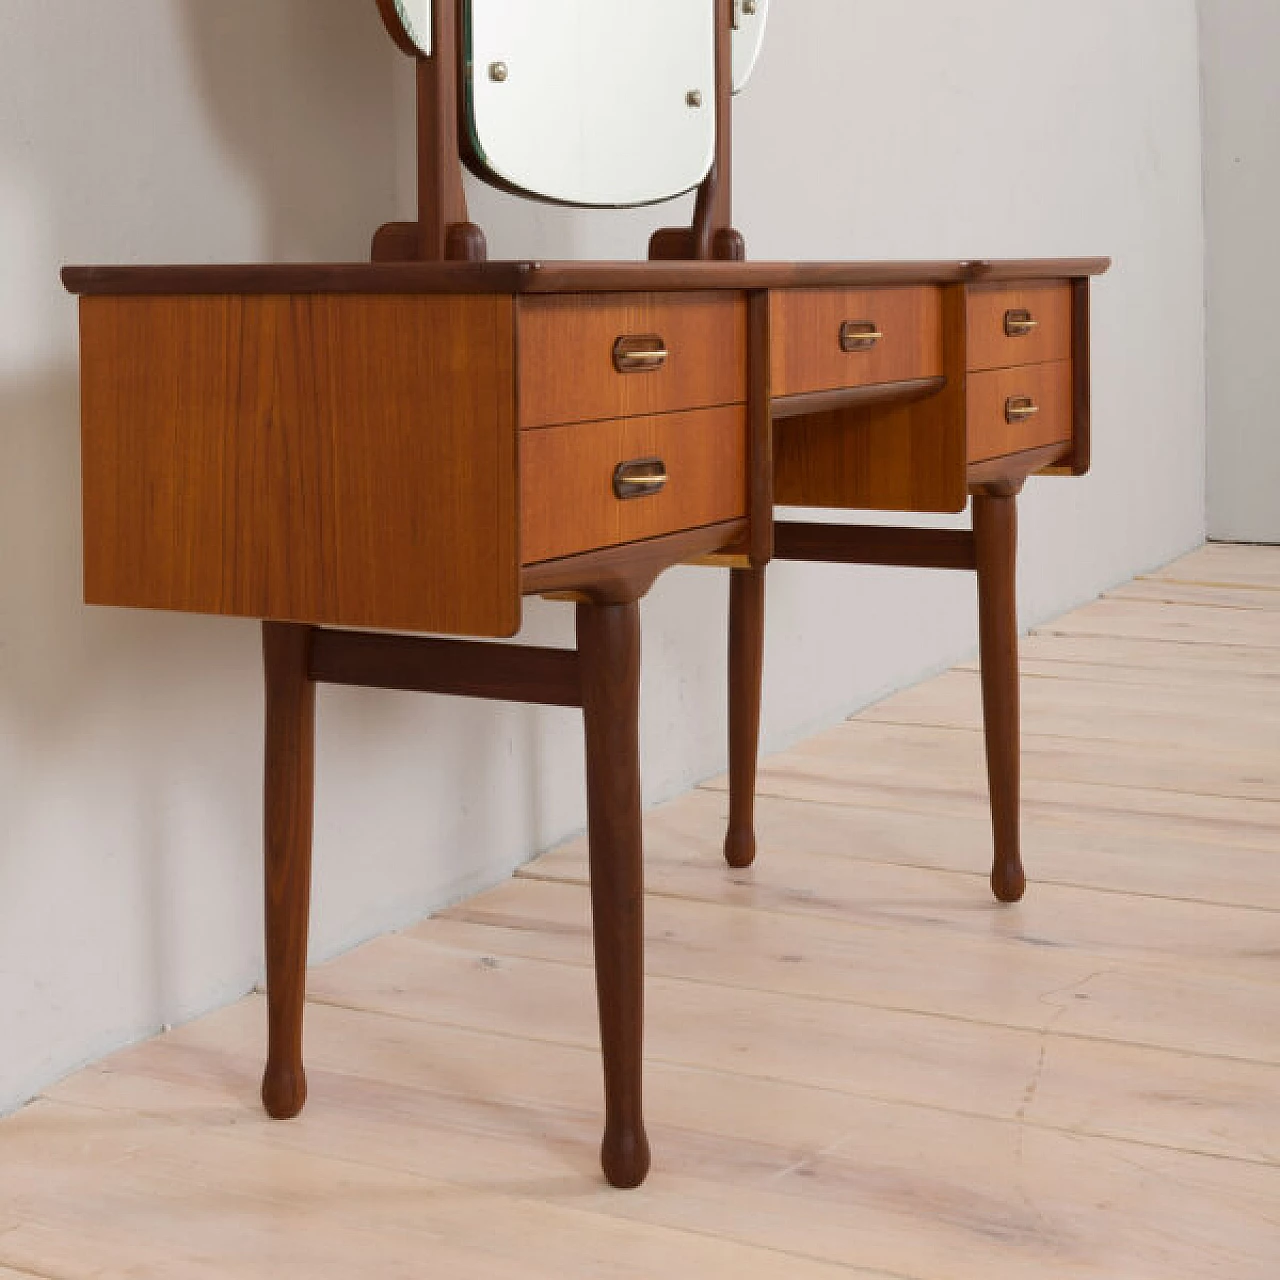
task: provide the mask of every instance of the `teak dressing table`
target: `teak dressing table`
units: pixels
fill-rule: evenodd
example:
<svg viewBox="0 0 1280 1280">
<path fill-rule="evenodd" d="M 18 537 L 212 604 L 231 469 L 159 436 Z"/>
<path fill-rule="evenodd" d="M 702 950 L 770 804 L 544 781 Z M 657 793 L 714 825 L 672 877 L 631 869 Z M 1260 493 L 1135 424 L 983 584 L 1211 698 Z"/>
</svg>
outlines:
<svg viewBox="0 0 1280 1280">
<path fill-rule="evenodd" d="M 64 282 L 81 297 L 85 595 L 94 604 L 202 612 L 262 619 L 265 681 L 265 881 L 269 1041 L 262 1100 L 273 1117 L 293 1117 L 306 1102 L 302 1041 L 311 857 L 315 685 L 334 683 L 579 707 L 584 715 L 593 921 L 606 1101 L 602 1167 L 614 1186 L 638 1186 L 650 1167 L 642 1112 L 643 910 L 638 711 L 641 599 L 663 569 L 692 560 L 733 566 L 730 651 L 732 815 L 725 851 L 736 866 L 755 856 L 751 812 L 759 712 L 765 567 L 775 552 L 774 503 L 957 511 L 975 494 L 974 534 L 779 525 L 775 551 L 788 558 L 978 569 L 998 894 L 1018 897 L 1016 625 L 1014 615 L 1014 497 L 1026 476 L 1046 468 L 1088 468 L 1088 281 L 1106 262 L 748 264 L 730 213 L 730 118 L 735 46 L 755 18 L 754 59 L 767 5 L 705 0 L 705 90 L 680 88 L 684 110 L 708 117 L 688 151 L 699 191 L 694 226 L 655 233 L 648 263 L 487 263 L 483 231 L 467 219 L 461 167 L 541 198 L 567 198 L 512 176 L 525 151 L 485 123 L 483 95 L 517 77 L 477 47 L 505 0 L 377 0 L 392 37 L 418 61 L 420 206 L 418 222 L 382 227 L 369 265 L 67 268 Z M 496 643 L 517 633 L 529 594 L 575 602 L 578 647 L 566 652 Z M 584 164 L 571 195 L 580 204 L 596 170 Z"/>
</svg>

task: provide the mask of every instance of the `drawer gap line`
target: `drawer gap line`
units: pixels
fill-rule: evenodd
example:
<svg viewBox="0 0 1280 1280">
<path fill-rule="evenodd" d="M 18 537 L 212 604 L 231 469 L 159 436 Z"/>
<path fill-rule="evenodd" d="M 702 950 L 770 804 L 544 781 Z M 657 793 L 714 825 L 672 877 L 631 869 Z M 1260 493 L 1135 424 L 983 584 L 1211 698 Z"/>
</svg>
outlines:
<svg viewBox="0 0 1280 1280">
<path fill-rule="evenodd" d="M 745 406 L 746 399 L 737 399 L 729 401 L 696 405 L 686 408 L 672 408 L 621 413 L 602 417 L 522 424 L 519 428 L 521 433 L 533 433 L 567 427 L 599 425 L 633 421 L 639 419 L 658 419 L 682 416 L 689 416 Z"/>
<path fill-rule="evenodd" d="M 944 390 L 947 385 L 947 378 L 934 377 L 794 394 L 776 398 L 772 402 L 772 415 L 775 421 L 842 409 L 865 407 L 894 403 L 905 404 L 930 397 Z"/>
</svg>

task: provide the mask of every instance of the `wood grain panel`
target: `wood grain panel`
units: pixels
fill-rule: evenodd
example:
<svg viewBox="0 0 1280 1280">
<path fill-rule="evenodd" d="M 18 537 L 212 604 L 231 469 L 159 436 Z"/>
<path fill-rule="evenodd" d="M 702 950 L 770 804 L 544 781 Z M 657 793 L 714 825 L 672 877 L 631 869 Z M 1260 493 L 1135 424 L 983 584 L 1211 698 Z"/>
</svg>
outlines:
<svg viewBox="0 0 1280 1280">
<path fill-rule="evenodd" d="M 859 290 L 803 289 L 777 291 L 771 297 L 773 342 L 772 390 L 779 397 L 940 376 L 943 367 L 941 290 L 933 286 L 923 286 Z M 840 345 L 841 328 L 847 321 L 873 324 L 884 336 L 870 351 L 845 352 Z"/>
<path fill-rule="evenodd" d="M 516 542 L 512 303 L 504 297 L 381 297 L 314 295 L 302 297 L 90 298 L 82 302 L 83 438 L 86 600 L 95 603 L 378 628 L 494 635 L 512 634 L 520 623 Z"/>
<path fill-rule="evenodd" d="M 744 407 L 735 406 L 684 413 L 565 426 L 521 433 L 522 562 L 530 564 L 743 517 L 747 512 L 746 420 Z M 664 490 L 652 496 L 620 500 L 613 493 L 613 472 L 621 462 L 660 457 L 670 478 Z"/>
<path fill-rule="evenodd" d="M 953 285 L 942 292 L 940 312 L 945 342 L 939 342 L 946 360 L 935 369 L 947 379 L 940 393 L 906 404 L 879 404 L 831 411 L 774 423 L 775 499 L 781 505 L 914 511 L 959 511 L 966 505 L 965 468 L 965 300 L 963 287 Z"/>
<path fill-rule="evenodd" d="M 1063 360 L 1054 363 L 972 374 L 968 382 L 968 456 L 971 463 L 1071 440 L 1073 386 L 1071 361 Z M 1039 408 L 1039 414 L 1026 421 L 1012 424 L 1007 421 L 1006 408 L 1009 398 L 1030 397 Z"/>
<path fill-rule="evenodd" d="M 746 301 L 741 295 L 692 294 L 677 296 L 644 293 L 628 295 L 570 295 L 524 299 L 519 305 L 519 423 L 525 428 L 657 413 L 744 402 L 746 398 Z M 621 336 L 660 336 L 670 356 L 661 369 L 619 374 L 613 363 L 614 344 Z"/>
<path fill-rule="evenodd" d="M 968 369 L 978 371 L 1068 359 L 1072 353 L 1073 295 L 1072 283 L 1058 282 L 985 286 L 970 286 L 968 293 Z M 1006 331 L 1006 318 L 1010 311 L 1026 311 L 1039 326 L 1024 336 L 1010 336 Z"/>
</svg>

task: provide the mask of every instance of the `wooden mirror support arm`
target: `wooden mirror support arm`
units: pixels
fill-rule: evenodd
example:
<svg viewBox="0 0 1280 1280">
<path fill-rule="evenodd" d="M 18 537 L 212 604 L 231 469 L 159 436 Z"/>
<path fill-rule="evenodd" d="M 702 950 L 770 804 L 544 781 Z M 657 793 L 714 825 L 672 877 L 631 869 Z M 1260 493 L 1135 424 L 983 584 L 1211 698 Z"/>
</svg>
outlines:
<svg viewBox="0 0 1280 1280">
<path fill-rule="evenodd" d="M 746 256 L 745 240 L 732 225 L 732 176 L 733 0 L 716 0 L 716 150 L 711 170 L 698 191 L 693 226 L 689 228 L 663 228 L 654 233 L 649 244 L 650 260 L 703 260 L 744 261 Z"/>
<path fill-rule="evenodd" d="M 392 0 L 377 0 L 379 10 L 396 45 L 416 58 L 417 81 L 418 222 L 392 222 L 380 228 L 373 238 L 372 259 L 376 262 L 486 261 L 487 247 L 483 229 L 469 220 L 463 181 L 459 141 L 461 98 L 461 0 L 440 0 L 433 7 L 433 56 L 425 57 L 418 52 L 400 20 Z"/>
</svg>

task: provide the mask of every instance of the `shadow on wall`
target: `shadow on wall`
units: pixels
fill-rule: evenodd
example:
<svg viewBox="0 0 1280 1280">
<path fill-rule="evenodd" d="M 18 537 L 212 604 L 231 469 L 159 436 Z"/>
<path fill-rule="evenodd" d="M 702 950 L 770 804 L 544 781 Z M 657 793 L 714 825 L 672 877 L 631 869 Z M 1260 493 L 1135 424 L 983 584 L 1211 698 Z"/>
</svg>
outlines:
<svg viewBox="0 0 1280 1280">
<path fill-rule="evenodd" d="M 406 212 L 396 205 L 398 145 L 413 136 L 415 97 L 396 91 L 396 64 L 411 79 L 411 60 L 396 52 L 372 0 L 181 0 L 182 25 L 203 104 L 217 135 L 253 188 L 266 216 L 260 257 L 270 261 L 355 261 L 366 259 L 375 229 Z M 389 756 L 402 755 L 406 738 L 416 737 L 438 788 L 428 798 L 418 795 L 428 812 L 402 815 L 418 849 L 429 825 L 445 845 L 456 843 L 455 817 L 430 810 L 430 800 L 445 795 L 470 826 L 469 838 L 483 841 L 491 874 L 497 849 L 505 855 L 524 847 L 506 819 L 487 821 L 475 806 L 487 790 L 505 790 L 486 781 L 508 772 L 512 758 L 521 761 L 522 830 L 541 834 L 546 826 L 539 766 L 546 714 L 530 707 L 497 708 L 451 699 L 422 700 L 347 689 L 341 699 L 322 693 L 321 709 L 340 708 L 317 747 L 321 770 L 326 752 L 348 747 L 346 776 L 364 806 L 369 793 L 361 784 L 361 766 L 380 759 L 386 774 Z M 325 806 L 332 806 L 333 794 L 326 786 L 317 796 L 317 863 L 322 858 L 325 825 Z M 324 913 L 329 894 L 317 877 L 314 919 Z M 451 868 L 455 881 L 433 893 L 455 894 L 465 875 Z M 426 909 L 420 890 L 403 895 Z M 367 826 L 357 839 L 377 839 Z M 563 625 L 545 629 L 562 635 Z"/>
<path fill-rule="evenodd" d="M 261 253 L 263 260 L 360 260 L 378 226 L 395 216 L 395 123 L 392 109 L 391 48 L 372 0 L 182 0 L 181 13 L 191 63 L 210 122 L 251 183 L 267 218 Z M 375 156 L 380 172 L 371 190 L 370 159 Z"/>
<path fill-rule="evenodd" d="M 0 698 L 7 707 L 38 704 L 41 733 L 80 711 L 112 661 L 135 659 L 169 624 L 161 618 L 90 613 L 81 608 L 78 407 L 74 341 L 76 303 L 61 290 L 57 271 L 66 262 L 199 260 L 209 249 L 206 230 L 226 240 L 221 205 L 248 206 L 258 223 L 239 221 L 238 258 L 358 256 L 378 222 L 390 215 L 394 167 L 389 56 L 376 6 L 340 0 L 181 0 L 180 33 L 192 65 L 158 71 L 172 60 L 172 38 L 144 21 L 155 4 L 110 7 L 115 13 L 77 16 L 72 34 L 30 18 L 30 33 L 19 24 L 14 40 L 29 47 L 0 60 L 0 78 L 16 98 L 16 113 L 0 120 L 0 324 L 34 330 L 31 342 L 0 342 L 0 616 L 4 626 L 0 665 Z M 208 188 L 230 185 L 190 133 L 192 118 L 219 139 L 230 169 L 245 174 L 249 191 L 209 197 Z M 137 65 L 110 56 L 112 46 L 135 48 Z M 101 646 L 104 629 L 124 633 L 117 650 Z M 189 94 L 196 83 L 196 102 L 160 100 L 162 92 Z M 155 136 L 144 134 L 149 119 L 178 116 L 178 125 L 155 122 Z M 19 59 L 34 68 L 13 82 Z M 169 149 L 175 130 L 188 146 Z"/>
<path fill-rule="evenodd" d="M 251 624 L 86 608 L 81 603 L 78 416 L 74 303 L 61 289 L 57 272 L 64 263 L 362 257 L 373 229 L 394 212 L 391 58 L 373 0 L 132 0 L 105 7 L 20 6 L 0 19 L 0 76 L 7 107 L 0 115 L 0 1045 L 0 1108 L 29 1085 L 253 979 L 257 941 L 260 698 L 257 631 Z"/>
</svg>

